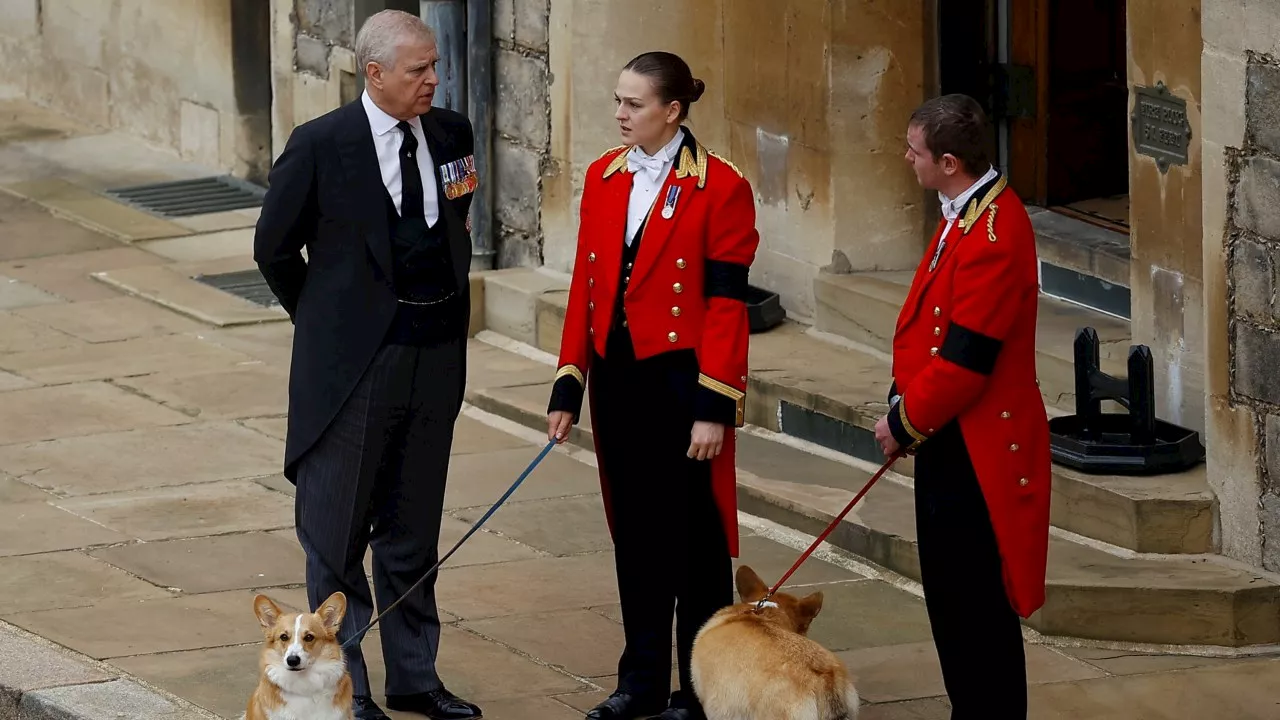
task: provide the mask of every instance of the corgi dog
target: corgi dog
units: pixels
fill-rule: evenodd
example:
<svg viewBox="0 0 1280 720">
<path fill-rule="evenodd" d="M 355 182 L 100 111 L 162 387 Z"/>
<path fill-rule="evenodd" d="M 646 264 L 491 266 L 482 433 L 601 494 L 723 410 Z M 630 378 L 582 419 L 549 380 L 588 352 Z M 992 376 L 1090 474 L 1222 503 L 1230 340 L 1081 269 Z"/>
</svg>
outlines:
<svg viewBox="0 0 1280 720">
<path fill-rule="evenodd" d="M 830 651 L 806 636 L 809 626 L 822 608 L 823 596 L 820 591 L 801 598 L 779 592 L 757 611 L 757 603 L 767 595 L 768 587 L 748 565 L 740 566 L 735 581 L 741 602 L 719 610 L 696 635 L 692 652 L 691 673 L 693 685 L 708 720 L 856 720 L 861 702 L 844 664 Z"/>
<path fill-rule="evenodd" d="M 258 594 L 252 606 L 264 632 L 264 642 L 260 651 L 261 679 L 249 700 L 243 720 L 353 720 L 353 693 L 351 680 L 337 634 L 347 610 L 347 601 L 343 593 L 335 592 L 313 613 L 286 613 L 268 597 Z"/>
</svg>

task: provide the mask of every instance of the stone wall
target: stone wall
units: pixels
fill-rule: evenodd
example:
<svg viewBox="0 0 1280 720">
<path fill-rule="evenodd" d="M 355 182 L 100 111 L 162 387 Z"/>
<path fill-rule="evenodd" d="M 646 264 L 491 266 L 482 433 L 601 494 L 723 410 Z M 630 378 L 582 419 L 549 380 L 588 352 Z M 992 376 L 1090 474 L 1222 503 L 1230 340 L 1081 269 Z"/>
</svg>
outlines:
<svg viewBox="0 0 1280 720">
<path fill-rule="evenodd" d="M 1130 123 L 1129 159 L 1132 319 L 1133 342 L 1150 346 L 1153 355 L 1157 411 L 1159 418 L 1202 432 L 1204 428 L 1204 368 L 1205 346 L 1203 303 L 1202 241 L 1201 64 L 1199 49 L 1201 33 L 1201 0 L 1131 0 L 1127 1 L 1129 112 L 1131 118 L 1136 100 L 1135 87 L 1152 88 L 1162 84 L 1173 97 L 1185 102 L 1190 135 L 1186 162 L 1160 170 L 1154 157 L 1136 151 Z"/>
<path fill-rule="evenodd" d="M 817 312 L 813 282 L 819 273 L 913 268 L 926 242 L 923 196 L 902 156 L 906 123 L 911 110 L 923 100 L 925 64 L 924 0 L 891 3 L 880 0 L 658 0 L 629 3 L 592 0 L 552 0 L 549 62 L 552 75 L 550 157 L 541 178 L 545 266 L 566 273 L 572 266 L 583 172 L 603 151 L 619 143 L 611 94 L 622 66 L 638 53 L 658 49 L 679 53 L 708 87 L 704 97 L 693 106 L 689 126 L 701 143 L 735 163 L 751 182 L 756 195 L 761 244 L 750 282 L 777 292 L 791 317 L 812 319 Z"/>
<path fill-rule="evenodd" d="M 550 0 L 493 0 L 494 70 L 494 114 L 493 171 L 496 183 L 494 199 L 494 234 L 498 267 L 537 267 L 543 264 L 542 176 L 550 155 L 550 88 L 553 79 L 549 70 L 549 42 Z"/>
<path fill-rule="evenodd" d="M 1220 500 L 1223 551 L 1234 558 L 1280 571 L 1280 379 L 1280 301 L 1277 297 L 1277 259 L 1280 255 L 1280 13 L 1280 5 L 1249 0 L 1203 0 L 1204 171 L 1203 244 L 1207 356 L 1207 443 L 1209 451 L 1209 479 Z"/>
<path fill-rule="evenodd" d="M 183 2 L 154 2 L 150 0 L 3 0 L 0 4 L 0 94 L 19 95 L 105 130 L 123 131 L 170 150 L 195 163 L 241 175 L 260 176 L 266 168 L 269 131 L 265 83 L 254 79 L 267 77 L 267 39 L 265 13 L 258 28 L 257 0 L 187 0 Z"/>
</svg>

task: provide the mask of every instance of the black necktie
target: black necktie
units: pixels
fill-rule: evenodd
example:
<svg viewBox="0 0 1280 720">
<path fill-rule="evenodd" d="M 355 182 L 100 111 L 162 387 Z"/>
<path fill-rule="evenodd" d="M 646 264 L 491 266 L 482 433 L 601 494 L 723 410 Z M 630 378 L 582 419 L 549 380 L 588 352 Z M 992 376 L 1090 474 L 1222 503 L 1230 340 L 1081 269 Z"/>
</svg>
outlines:
<svg viewBox="0 0 1280 720">
<path fill-rule="evenodd" d="M 417 141 L 412 132 L 411 126 L 405 121 L 400 121 L 397 126 L 403 133 L 403 138 L 399 153 L 402 178 L 401 218 L 425 218 L 424 207 L 424 194 L 421 176 L 416 156 Z"/>
</svg>

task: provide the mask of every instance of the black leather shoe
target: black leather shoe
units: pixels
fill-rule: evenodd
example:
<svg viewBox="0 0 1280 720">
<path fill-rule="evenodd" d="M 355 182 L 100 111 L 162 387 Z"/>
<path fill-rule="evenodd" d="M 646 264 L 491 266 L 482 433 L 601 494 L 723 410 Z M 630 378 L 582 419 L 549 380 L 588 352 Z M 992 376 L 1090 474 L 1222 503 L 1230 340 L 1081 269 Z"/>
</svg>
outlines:
<svg viewBox="0 0 1280 720">
<path fill-rule="evenodd" d="M 648 700 L 623 692 L 615 692 L 585 715 L 586 720 L 634 720 L 638 718 L 647 718 L 661 711 L 666 702 Z"/>
<path fill-rule="evenodd" d="M 353 711 L 354 717 L 358 720 L 391 720 L 373 700 L 370 696 L 354 696 L 353 701 Z"/>
<path fill-rule="evenodd" d="M 427 716 L 433 720 L 467 720 L 478 719 L 482 717 L 480 708 L 459 698 L 443 687 L 431 692 L 413 695 L 387 696 L 387 707 L 392 710 L 412 712 Z"/>
<path fill-rule="evenodd" d="M 680 707 L 668 707 L 653 720 L 706 720 L 706 716 L 702 711 L 698 710 Z"/>
</svg>

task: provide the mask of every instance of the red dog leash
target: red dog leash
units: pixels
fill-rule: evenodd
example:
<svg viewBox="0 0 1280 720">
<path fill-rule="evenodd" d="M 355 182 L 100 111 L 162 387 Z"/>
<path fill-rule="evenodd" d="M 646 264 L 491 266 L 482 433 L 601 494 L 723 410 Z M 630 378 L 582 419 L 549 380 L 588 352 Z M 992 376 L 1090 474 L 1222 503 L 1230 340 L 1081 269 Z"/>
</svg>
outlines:
<svg viewBox="0 0 1280 720">
<path fill-rule="evenodd" d="M 809 557 L 815 550 L 834 530 L 844 518 L 877 481 L 904 453 L 898 451 L 889 458 L 864 486 L 860 492 L 851 500 L 822 533 L 813 542 L 786 573 L 768 592 L 757 604 L 756 611 L 760 610 L 789 578 Z"/>
</svg>

